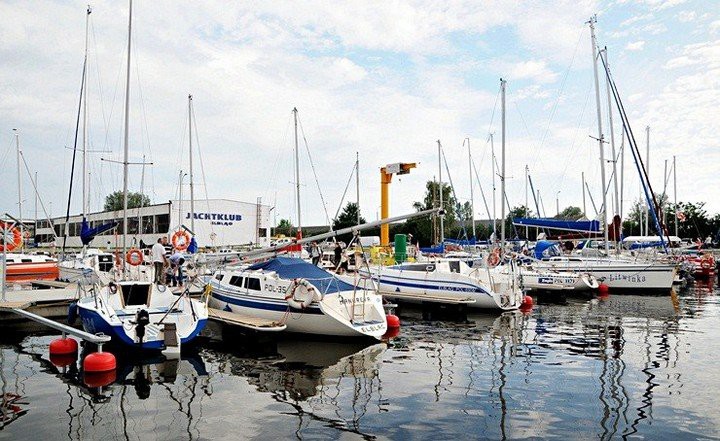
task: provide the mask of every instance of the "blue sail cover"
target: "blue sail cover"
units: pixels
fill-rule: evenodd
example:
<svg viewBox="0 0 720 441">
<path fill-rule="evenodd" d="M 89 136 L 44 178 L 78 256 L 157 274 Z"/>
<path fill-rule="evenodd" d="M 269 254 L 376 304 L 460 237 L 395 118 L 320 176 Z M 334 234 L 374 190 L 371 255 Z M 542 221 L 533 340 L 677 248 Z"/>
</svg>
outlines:
<svg viewBox="0 0 720 441">
<path fill-rule="evenodd" d="M 546 258 L 561 255 L 557 248 L 557 244 L 554 242 L 543 240 L 536 242 L 534 250 L 534 257 L 539 260 Z"/>
<path fill-rule="evenodd" d="M 299 258 L 281 257 L 277 257 L 270 260 L 252 265 L 247 268 L 251 270 L 275 271 L 280 278 L 287 280 L 301 278 L 308 280 L 324 294 L 333 293 L 343 291 L 354 291 L 354 286 L 338 279 L 332 274 Z"/>
<path fill-rule="evenodd" d="M 81 226 L 81 230 L 80 237 L 83 245 L 89 245 L 96 235 L 100 234 L 113 228 L 119 224 L 116 222 L 107 223 L 94 228 L 90 228 L 87 219 L 83 218 Z"/>
<path fill-rule="evenodd" d="M 423 253 L 432 254 L 443 254 L 444 252 L 444 244 L 440 244 L 440 245 L 433 247 L 420 247 L 420 251 Z"/>
<path fill-rule="evenodd" d="M 566 231 L 583 232 L 601 232 L 600 227 L 600 222 L 597 220 L 578 220 L 576 221 L 550 218 L 513 218 L 513 225 L 532 227 L 543 228 Z"/>
</svg>

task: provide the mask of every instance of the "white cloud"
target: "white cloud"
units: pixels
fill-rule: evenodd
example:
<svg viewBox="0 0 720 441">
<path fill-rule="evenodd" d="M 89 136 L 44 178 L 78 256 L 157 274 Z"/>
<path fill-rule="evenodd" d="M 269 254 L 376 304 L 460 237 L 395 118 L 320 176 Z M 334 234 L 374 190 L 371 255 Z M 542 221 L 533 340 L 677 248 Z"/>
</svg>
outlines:
<svg viewBox="0 0 720 441">
<path fill-rule="evenodd" d="M 717 34 L 720 30 L 720 20 L 716 20 L 712 22 L 711 22 L 708 27 L 709 28 L 709 32 L 713 35 Z"/>
<path fill-rule="evenodd" d="M 549 68 L 546 61 L 542 60 L 528 60 L 530 61 L 517 62 L 507 67 L 510 79 L 517 80 L 528 79 L 540 83 L 551 83 L 557 80 L 558 74 Z"/>
<path fill-rule="evenodd" d="M 629 43 L 625 46 L 625 49 L 629 51 L 639 51 L 643 50 L 644 47 L 646 42 L 642 40 L 638 41 L 637 41 Z"/>
<path fill-rule="evenodd" d="M 678 20 L 681 22 L 689 22 L 694 21 L 697 17 L 697 13 L 694 11 L 688 10 L 684 10 L 686 11 L 680 11 L 678 14 Z"/>
</svg>

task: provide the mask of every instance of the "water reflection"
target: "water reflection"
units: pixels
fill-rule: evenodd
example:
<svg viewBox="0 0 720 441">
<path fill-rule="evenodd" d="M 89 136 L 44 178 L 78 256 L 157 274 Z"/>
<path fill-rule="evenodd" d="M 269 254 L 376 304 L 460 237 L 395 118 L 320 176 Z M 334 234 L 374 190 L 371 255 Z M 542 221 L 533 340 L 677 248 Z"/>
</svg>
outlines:
<svg viewBox="0 0 720 441">
<path fill-rule="evenodd" d="M 422 311 L 403 310 L 401 335 L 386 344 L 348 343 L 309 340 L 305 338 L 270 340 L 251 336 L 225 335 L 226 339 L 204 338 L 195 354 L 185 354 L 181 360 L 121 357 L 114 382 L 104 387 L 88 387 L 76 361 L 52 360 L 46 355 L 51 336 L 34 336 L 0 342 L 2 393 L 2 423 L 0 435 L 16 439 L 45 438 L 189 439 L 222 437 L 261 438 L 493 438 L 688 438 L 720 436 L 720 416 L 713 411 L 720 381 L 716 366 L 720 353 L 714 337 L 720 322 L 720 303 L 715 291 L 698 286 L 664 297 L 611 296 L 605 299 L 567 299 L 561 304 L 545 301 L 528 314 L 510 312 L 499 315 L 471 314 L 461 317 L 430 317 Z"/>
</svg>

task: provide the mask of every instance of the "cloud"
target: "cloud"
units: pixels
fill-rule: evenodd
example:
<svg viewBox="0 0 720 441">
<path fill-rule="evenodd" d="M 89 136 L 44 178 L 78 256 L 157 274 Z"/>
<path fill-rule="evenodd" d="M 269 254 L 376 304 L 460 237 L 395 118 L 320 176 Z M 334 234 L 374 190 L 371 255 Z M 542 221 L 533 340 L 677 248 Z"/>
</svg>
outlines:
<svg viewBox="0 0 720 441">
<path fill-rule="evenodd" d="M 549 68 L 546 61 L 542 60 L 530 60 L 528 61 L 518 62 L 508 67 L 509 77 L 514 80 L 528 79 L 540 83 L 551 83 L 557 80 L 558 74 Z"/>
<path fill-rule="evenodd" d="M 678 12 L 678 20 L 681 22 L 689 22 L 694 21 L 697 17 L 697 13 L 694 11 L 687 10 L 683 11 Z"/>
<path fill-rule="evenodd" d="M 644 47 L 646 42 L 641 40 L 641 41 L 632 42 L 627 44 L 625 47 L 626 50 L 631 51 L 639 51 L 643 50 Z"/>
</svg>

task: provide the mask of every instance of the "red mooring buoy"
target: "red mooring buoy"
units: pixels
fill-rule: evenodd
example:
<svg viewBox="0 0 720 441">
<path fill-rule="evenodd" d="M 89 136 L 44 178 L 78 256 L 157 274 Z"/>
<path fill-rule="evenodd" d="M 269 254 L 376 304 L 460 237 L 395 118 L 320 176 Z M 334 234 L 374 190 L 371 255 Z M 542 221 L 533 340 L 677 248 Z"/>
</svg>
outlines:
<svg viewBox="0 0 720 441">
<path fill-rule="evenodd" d="M 607 296 L 609 293 L 609 287 L 607 284 L 601 283 L 600 285 L 599 283 L 598 289 L 599 295 L 603 296 Z"/>
<path fill-rule="evenodd" d="M 85 385 L 91 388 L 103 387 L 108 385 L 112 383 L 116 380 L 116 370 L 111 370 L 106 372 L 86 372 L 83 376 L 83 381 Z"/>
<path fill-rule="evenodd" d="M 400 332 L 400 327 L 395 327 L 397 328 L 388 328 L 388 329 L 385 334 L 380 338 L 383 340 L 389 340 L 398 336 Z"/>
<path fill-rule="evenodd" d="M 521 306 L 527 307 L 531 307 L 534 305 L 534 301 L 532 297 L 528 295 L 525 295 L 521 304 Z"/>
<path fill-rule="evenodd" d="M 78 345 L 77 341 L 71 338 L 59 338 L 54 340 L 50 343 L 49 350 L 50 355 L 64 355 L 73 354 L 77 353 L 78 349 Z"/>
<path fill-rule="evenodd" d="M 386 315 L 387 327 L 388 329 L 392 329 L 399 328 L 400 326 L 400 321 L 398 317 L 396 315 L 392 314 L 388 314 Z"/>
<path fill-rule="evenodd" d="M 93 372 L 91 373 L 114 371 L 116 368 L 116 358 L 112 353 L 106 352 L 96 352 L 87 355 L 83 361 L 83 368 L 85 372 Z"/>
</svg>

